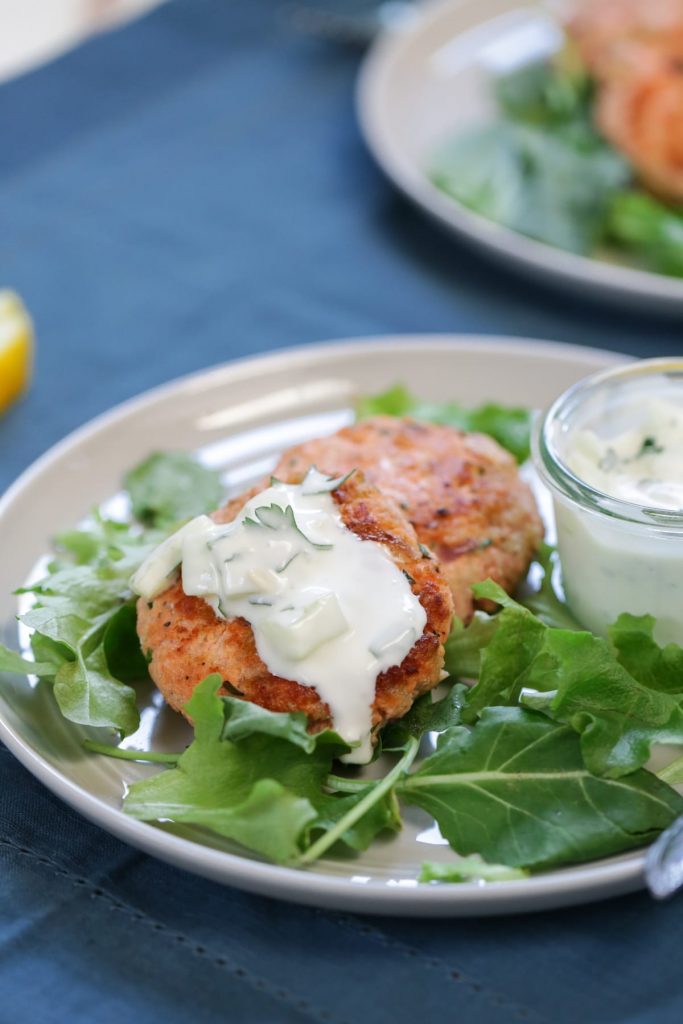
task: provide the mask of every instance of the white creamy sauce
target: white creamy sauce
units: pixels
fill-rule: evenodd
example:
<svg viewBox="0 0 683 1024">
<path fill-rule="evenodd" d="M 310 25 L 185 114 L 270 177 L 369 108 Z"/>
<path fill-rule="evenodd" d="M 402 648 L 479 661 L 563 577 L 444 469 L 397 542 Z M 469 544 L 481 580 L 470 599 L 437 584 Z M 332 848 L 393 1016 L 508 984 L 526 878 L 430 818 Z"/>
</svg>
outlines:
<svg viewBox="0 0 683 1024">
<path fill-rule="evenodd" d="M 630 522 L 592 512 L 571 501 L 555 498 L 555 514 L 564 589 L 570 607 L 582 625 L 603 636 L 620 613 L 650 614 L 656 617 L 655 637 L 659 643 L 683 642 L 683 536 L 676 535 L 675 529 L 662 531 L 641 522 Z M 680 389 L 652 381 L 596 402 L 589 419 L 566 435 L 563 457 L 576 476 L 604 494 L 645 508 L 672 511 L 683 510 L 683 394 Z"/>
<path fill-rule="evenodd" d="M 683 409 L 669 400 L 651 398 L 639 401 L 633 410 L 633 420 L 638 424 L 612 436 L 601 436 L 592 429 L 579 430 L 570 440 L 566 456 L 567 464 L 578 477 L 597 489 L 609 495 L 644 506 L 673 510 L 683 510 Z"/>
<path fill-rule="evenodd" d="M 345 526 L 331 492 L 335 482 L 312 468 L 301 485 L 276 482 L 247 502 L 233 523 L 218 525 L 207 516 L 196 517 L 169 538 L 144 562 L 131 581 L 132 589 L 149 601 L 169 586 L 180 566 L 184 593 L 204 599 L 221 619 L 241 617 L 251 623 L 258 652 L 270 673 L 314 688 L 330 709 L 334 727 L 354 749 L 343 759 L 350 763 L 366 763 L 372 755 L 371 718 L 377 675 L 401 663 L 423 631 L 427 617 L 407 578 L 380 544 L 359 538 Z"/>
</svg>

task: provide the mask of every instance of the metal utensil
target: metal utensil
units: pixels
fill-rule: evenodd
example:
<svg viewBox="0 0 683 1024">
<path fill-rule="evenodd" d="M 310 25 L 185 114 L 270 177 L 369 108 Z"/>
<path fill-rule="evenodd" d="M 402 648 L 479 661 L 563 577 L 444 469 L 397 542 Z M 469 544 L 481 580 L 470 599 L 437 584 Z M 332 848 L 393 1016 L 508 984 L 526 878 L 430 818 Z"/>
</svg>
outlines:
<svg viewBox="0 0 683 1024">
<path fill-rule="evenodd" d="M 415 0 L 338 0 L 305 0 L 287 5 L 284 12 L 291 25 L 300 32 L 342 43 L 366 47 L 382 29 L 404 27 L 417 16 Z"/>
<path fill-rule="evenodd" d="M 644 866 L 646 883 L 652 895 L 658 899 L 667 898 L 683 886 L 683 815 L 663 832 L 648 850 Z"/>
</svg>

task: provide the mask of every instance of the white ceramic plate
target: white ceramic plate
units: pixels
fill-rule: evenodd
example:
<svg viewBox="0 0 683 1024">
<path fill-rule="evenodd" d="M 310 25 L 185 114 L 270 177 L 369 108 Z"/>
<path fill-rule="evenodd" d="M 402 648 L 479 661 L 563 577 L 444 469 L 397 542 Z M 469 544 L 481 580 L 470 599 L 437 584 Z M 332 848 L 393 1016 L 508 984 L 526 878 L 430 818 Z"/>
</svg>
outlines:
<svg viewBox="0 0 683 1024">
<path fill-rule="evenodd" d="M 382 169 L 408 197 L 452 231 L 505 262 L 511 262 L 536 278 L 553 278 L 559 282 L 648 309 L 657 307 L 683 312 L 683 281 L 568 253 L 523 236 L 475 214 L 439 190 L 426 175 L 438 147 L 470 125 L 491 120 L 495 110 L 490 84 L 492 75 L 542 57 L 557 48 L 559 33 L 550 5 L 536 0 L 524 4 L 514 0 L 442 0 L 418 6 L 410 19 L 402 18 L 379 38 L 366 59 L 358 84 L 358 113 L 366 142 Z"/>
<path fill-rule="evenodd" d="M 426 399 L 460 399 L 471 405 L 489 399 L 535 407 L 545 406 L 575 380 L 624 358 L 602 351 L 542 342 L 467 337 L 415 336 L 320 345 L 239 361 L 171 383 L 128 402 L 76 432 L 47 453 L 20 478 L 0 502 L 0 562 L 4 569 L 0 600 L 0 640 L 17 646 L 16 601 L 8 592 L 25 580 L 48 549 L 50 535 L 81 520 L 94 506 L 115 496 L 124 471 L 154 449 L 197 449 L 205 463 L 223 468 L 231 490 L 237 493 L 271 467 L 282 447 L 330 431 L 351 420 L 354 395 L 375 392 L 401 380 Z M 208 840 L 193 828 L 162 828 L 132 820 L 120 811 L 125 784 L 156 770 L 150 767 L 85 753 L 80 745 L 86 731 L 61 719 L 47 684 L 31 687 L 25 678 L 2 676 L 0 691 L 0 738 L 35 776 L 82 814 L 124 840 L 167 861 L 220 882 L 264 894 L 317 905 L 376 913 L 435 915 L 475 915 L 539 909 L 606 897 L 642 886 L 642 854 L 638 852 L 519 881 L 487 885 L 418 886 L 415 881 L 421 861 L 453 858 L 448 846 L 438 845 L 431 821 L 419 810 L 406 809 L 406 825 L 400 837 L 375 843 L 355 859 L 324 859 L 309 870 L 292 870 L 268 864 L 219 839 Z M 188 740 L 186 723 L 165 707 L 152 689 L 142 694 L 142 727 L 127 745 L 164 750 L 180 750 Z"/>
</svg>

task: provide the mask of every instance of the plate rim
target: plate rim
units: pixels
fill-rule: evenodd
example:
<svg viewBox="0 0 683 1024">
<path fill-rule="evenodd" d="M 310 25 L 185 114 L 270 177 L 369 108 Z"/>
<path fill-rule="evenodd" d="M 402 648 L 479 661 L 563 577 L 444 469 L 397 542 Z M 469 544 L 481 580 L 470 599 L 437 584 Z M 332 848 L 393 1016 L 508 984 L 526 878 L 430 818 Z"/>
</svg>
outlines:
<svg viewBox="0 0 683 1024">
<path fill-rule="evenodd" d="M 485 887 L 475 882 L 450 885 L 389 885 L 384 881 L 354 882 L 351 877 L 280 866 L 207 846 L 162 830 L 149 823 L 134 820 L 61 773 L 6 722 L 0 708 L 0 739 L 32 775 L 77 812 L 123 841 L 177 867 L 247 891 L 300 903 L 356 912 L 422 916 L 479 916 L 546 909 L 550 900 L 554 908 L 588 899 L 603 899 L 642 887 L 644 852 L 634 851 L 606 860 L 561 869 L 561 892 L 557 893 L 558 870 L 517 881 L 499 882 Z M 538 354 L 548 359 L 574 357 L 602 366 L 632 358 L 620 352 L 547 340 L 496 335 L 414 333 L 331 340 L 246 356 L 175 378 L 113 406 L 66 435 L 26 468 L 0 498 L 0 521 L 14 502 L 53 461 L 131 415 L 188 388 L 238 379 L 242 371 L 267 364 L 272 370 L 283 363 L 289 370 L 299 362 L 323 364 L 341 355 L 351 357 L 395 350 L 430 352 L 461 350 L 471 352 L 474 346 L 490 354 L 503 349 L 527 356 Z"/>
<path fill-rule="evenodd" d="M 355 85 L 355 108 L 361 132 L 368 149 L 383 172 L 412 202 L 449 232 L 455 234 L 510 268 L 559 284 L 588 290 L 605 298 L 624 300 L 639 307 L 646 299 L 669 312 L 683 311 L 683 280 L 668 276 L 572 253 L 533 239 L 479 215 L 437 189 L 409 157 L 402 157 L 400 144 L 395 143 L 382 115 L 385 78 L 421 35 L 434 29 L 442 19 L 446 22 L 466 0 L 423 0 L 416 17 L 386 27 L 375 40 L 362 63 Z M 541 0 L 530 0 L 525 6 L 548 6 Z M 484 15 L 480 24 L 492 19 Z"/>
</svg>

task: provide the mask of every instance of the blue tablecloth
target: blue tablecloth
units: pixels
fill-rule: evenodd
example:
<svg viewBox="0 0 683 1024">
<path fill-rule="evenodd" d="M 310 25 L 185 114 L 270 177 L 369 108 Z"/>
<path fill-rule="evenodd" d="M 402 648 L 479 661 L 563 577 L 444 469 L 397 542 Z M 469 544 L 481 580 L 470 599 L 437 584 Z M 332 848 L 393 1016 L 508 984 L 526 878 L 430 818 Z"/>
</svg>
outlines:
<svg viewBox="0 0 683 1024">
<path fill-rule="evenodd" d="M 399 198 L 372 165 L 359 137 L 352 106 L 357 53 L 298 35 L 275 0 L 177 0 L 138 23 L 89 43 L 51 66 L 0 88 L 0 281 L 19 289 L 35 316 L 39 345 L 36 380 L 29 396 L 0 421 L 0 490 L 52 442 L 115 402 L 181 373 L 252 352 L 325 338 L 405 331 L 461 331 L 547 337 L 650 355 L 679 352 L 680 324 L 589 304 L 505 273 L 443 235 Z M 645 894 L 563 912 L 497 920 L 442 922 L 368 919 L 289 906 L 219 887 L 144 857 L 87 823 L 53 797 L 4 751 L 0 752 L 0 1021 L 163 1024 L 218 1022 L 480 1022 L 677 1022 L 683 1018 L 683 901 L 656 906 Z"/>
</svg>

